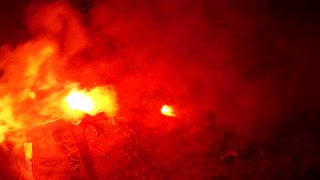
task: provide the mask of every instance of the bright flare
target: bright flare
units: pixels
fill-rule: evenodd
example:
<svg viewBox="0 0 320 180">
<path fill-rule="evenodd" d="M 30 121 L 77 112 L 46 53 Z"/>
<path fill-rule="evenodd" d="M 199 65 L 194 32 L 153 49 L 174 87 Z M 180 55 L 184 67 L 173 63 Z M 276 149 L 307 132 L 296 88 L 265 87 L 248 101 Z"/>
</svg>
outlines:
<svg viewBox="0 0 320 180">
<path fill-rule="evenodd" d="M 175 116 L 174 111 L 174 110 L 171 106 L 165 105 L 163 105 L 161 109 L 161 113 L 166 116 Z"/>
<path fill-rule="evenodd" d="M 71 110 L 77 110 L 82 111 L 86 113 L 88 113 L 92 110 L 94 109 L 94 104 L 95 104 L 89 96 L 81 92 L 77 92 L 73 91 L 67 96 L 66 101 Z"/>
<path fill-rule="evenodd" d="M 102 86 L 98 86 L 88 91 L 86 89 L 82 90 L 75 88 L 66 96 L 65 101 L 65 106 L 63 106 L 64 111 L 70 116 L 66 117 L 68 119 L 74 120 L 83 118 L 86 114 L 93 116 L 103 111 L 108 118 L 113 118 L 118 110 L 118 106 L 116 102 L 116 94 L 114 90 L 108 87 Z"/>
</svg>

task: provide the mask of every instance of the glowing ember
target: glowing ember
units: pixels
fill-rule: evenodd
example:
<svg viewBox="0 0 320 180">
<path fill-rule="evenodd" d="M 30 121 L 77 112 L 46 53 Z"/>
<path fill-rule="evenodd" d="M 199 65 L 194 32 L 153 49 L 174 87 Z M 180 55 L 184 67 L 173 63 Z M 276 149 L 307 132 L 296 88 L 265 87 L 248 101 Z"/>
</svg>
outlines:
<svg viewBox="0 0 320 180">
<path fill-rule="evenodd" d="M 175 116 L 174 111 L 174 110 L 171 106 L 165 105 L 163 105 L 161 109 L 161 113 L 166 116 Z"/>
</svg>

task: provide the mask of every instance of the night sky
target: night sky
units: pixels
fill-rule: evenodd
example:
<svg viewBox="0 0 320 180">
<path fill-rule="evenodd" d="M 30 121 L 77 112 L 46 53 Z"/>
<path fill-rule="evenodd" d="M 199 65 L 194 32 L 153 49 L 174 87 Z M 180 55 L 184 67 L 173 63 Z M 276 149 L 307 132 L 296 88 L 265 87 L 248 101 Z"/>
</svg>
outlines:
<svg viewBox="0 0 320 180">
<path fill-rule="evenodd" d="M 14 1 L 2 0 L 0 4 L 0 137 L 1 142 L 0 159 L 0 179 L 18 179 L 26 176 L 23 142 L 33 142 L 33 171 L 35 179 L 83 179 L 87 178 L 110 179 L 318 179 L 320 175 L 319 155 L 320 85 L 319 81 L 320 3 L 316 1 L 262 0 L 186 0 L 182 1 L 148 0 L 18 0 Z M 118 110 L 116 115 L 106 113 L 84 116 L 79 127 L 67 121 L 62 120 L 30 127 L 35 124 L 43 123 L 61 116 L 58 104 L 70 85 L 75 83 L 85 90 L 100 86 L 105 86 L 115 91 Z M 172 106 L 176 112 L 176 116 L 168 117 L 161 114 L 160 109 L 165 104 Z M 88 154 L 85 161 L 78 156 L 78 152 Z M 87 144 L 88 150 L 78 143 Z M 7 132 L 10 128 L 16 130 Z"/>
</svg>

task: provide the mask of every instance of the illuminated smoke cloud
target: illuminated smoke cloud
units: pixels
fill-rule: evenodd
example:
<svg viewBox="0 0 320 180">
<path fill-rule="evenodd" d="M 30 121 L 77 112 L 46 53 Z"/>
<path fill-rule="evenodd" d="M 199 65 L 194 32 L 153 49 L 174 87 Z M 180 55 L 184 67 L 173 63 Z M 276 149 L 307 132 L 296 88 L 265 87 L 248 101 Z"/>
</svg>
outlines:
<svg viewBox="0 0 320 180">
<path fill-rule="evenodd" d="M 144 118 L 135 121 L 142 121 L 147 124 L 159 120 L 148 110 L 155 109 L 157 113 L 163 104 L 172 104 L 182 114 L 195 124 L 207 114 L 215 113 L 215 123 L 239 132 L 250 133 L 255 126 L 263 126 L 275 119 L 279 110 L 279 92 L 281 81 L 276 80 L 280 70 L 272 74 L 272 61 L 266 60 L 271 58 L 263 51 L 264 47 L 256 47 L 260 37 L 265 36 L 264 25 L 269 22 L 267 10 L 263 8 L 266 2 L 256 3 L 248 0 L 245 5 L 232 5 L 223 1 L 202 1 L 188 0 L 183 2 L 177 1 L 166 2 L 162 1 L 100 1 L 80 1 L 88 3 L 85 11 L 79 7 L 73 6 L 76 2 L 59 1 L 50 3 L 34 1 L 26 9 L 26 23 L 32 36 L 30 40 L 15 47 L 5 46 L 1 47 L 1 67 L 2 71 L 0 93 L 4 103 L 1 104 L 1 122 L 18 127 L 27 122 L 44 117 L 51 118 L 60 117 L 64 113 L 56 109 L 60 105 L 49 103 L 59 99 L 63 99 L 71 89 L 67 86 L 71 82 L 78 82 L 81 87 L 92 88 L 98 85 L 112 85 L 117 93 L 120 110 L 127 119 L 134 118 L 136 113 L 144 114 Z M 33 118 L 23 116 L 30 113 Z M 271 42 L 271 47 L 278 42 Z M 248 10 L 251 5 L 256 8 Z M 287 87 L 294 86 L 294 82 Z"/>
<path fill-rule="evenodd" d="M 249 81 L 242 77 L 235 63 L 238 59 L 236 50 L 240 43 L 235 40 L 234 36 L 241 32 L 245 34 L 255 32 L 255 20 L 243 16 L 236 10 L 229 14 L 224 11 L 219 11 L 220 7 L 227 11 L 232 12 L 228 4 L 220 3 L 213 10 L 217 12 L 217 16 L 212 18 L 208 17 L 205 2 L 185 1 L 182 5 L 179 1 L 168 4 L 158 1 L 134 4 L 133 2 L 96 1 L 85 17 L 69 4 L 60 1 L 52 3 L 34 3 L 28 6 L 26 21 L 33 39 L 14 48 L 2 47 L 4 76 L 0 79 L 8 83 L 0 88 L 2 96 L 6 101 L 6 108 L 2 110 L 2 121 L 26 123 L 44 116 L 50 118 L 60 117 L 63 113 L 58 110 L 58 104 L 51 104 L 57 99 L 61 99 L 67 92 L 64 86 L 69 82 L 75 81 L 85 86 L 94 86 L 94 84 L 113 84 L 118 92 L 122 106 L 132 108 L 155 108 L 167 100 L 177 104 L 183 109 L 187 115 L 195 119 L 208 111 L 214 112 L 217 118 L 217 122 L 244 131 L 248 130 L 256 119 L 271 118 L 275 108 L 272 101 L 273 97 L 265 96 L 273 89 L 263 77 L 260 81 Z M 225 18 L 228 28 L 216 23 L 211 24 L 210 21 L 219 21 L 220 16 Z M 267 109 L 267 116 L 259 117 Z M 146 122 L 152 117 L 145 116 Z M 35 104 L 26 108 L 26 104 Z M 239 20 L 244 24 L 236 24 Z M 27 118 L 23 114 L 31 114 Z M 248 63 L 244 60 L 244 66 Z"/>
<path fill-rule="evenodd" d="M 196 174 L 205 171 L 211 175 L 227 166 L 213 164 L 213 159 L 219 159 L 221 146 L 232 146 L 227 141 L 236 135 L 246 135 L 258 139 L 260 135 L 269 135 L 282 118 L 294 110 L 302 112 L 310 107 L 319 106 L 318 63 L 318 46 L 312 35 L 303 35 L 303 28 L 308 27 L 308 22 L 297 24 L 298 19 L 292 18 L 293 25 L 286 25 L 286 17 L 276 17 L 286 13 L 279 10 L 279 15 L 272 11 L 269 1 L 246 0 L 241 2 L 220 0 L 91 0 L 62 0 L 52 1 L 32 0 L 26 5 L 24 18 L 28 33 L 16 45 L 4 44 L 0 49 L 0 142 L 4 140 L 6 132 L 50 120 L 59 119 L 70 120 L 75 113 L 69 111 L 82 110 L 75 117 L 80 119 L 89 115 L 88 119 L 100 119 L 96 115 L 102 110 L 108 118 L 115 118 L 115 123 L 109 126 L 110 132 L 95 138 L 106 144 L 93 143 L 89 148 L 98 149 L 97 158 L 109 156 L 104 165 L 98 166 L 108 179 L 110 174 L 123 175 L 132 165 L 143 170 L 131 173 L 147 176 L 144 172 L 153 171 L 154 162 L 159 163 L 159 172 L 176 175 L 182 171 L 186 174 L 195 173 L 195 178 L 202 179 Z M 35 153 L 40 160 L 35 167 L 44 165 L 41 160 L 64 153 L 61 149 L 53 145 L 49 148 L 45 147 L 54 135 L 60 134 L 50 128 L 46 131 L 34 131 L 38 149 L 49 149 L 48 151 Z M 82 95 L 75 94 L 88 103 L 81 107 L 73 98 L 67 98 L 74 90 Z M 23 136 L 11 140 L 21 145 L 27 139 Z M 71 131 L 61 135 L 62 139 L 71 139 Z M 245 146 L 250 143 L 240 141 L 234 145 Z M 63 174 L 52 173 L 52 167 L 49 167 L 50 177 Z M 302 150 L 295 154 L 291 162 L 300 161 L 296 157 Z M 66 99 L 71 101 L 71 107 L 66 107 Z M 256 161 L 245 161 L 251 163 L 256 169 Z M 275 164 L 266 157 L 267 164 Z M 275 157 L 285 154 L 276 152 Z M 312 34 L 317 34 L 318 30 L 314 29 Z M 99 101 L 97 108 L 92 105 Z M 117 124 L 118 119 L 125 122 Z M 278 166 L 287 168 L 287 164 Z M 235 164 L 242 160 L 238 158 Z M 269 168 L 266 174 L 270 174 Z"/>
<path fill-rule="evenodd" d="M 247 56 L 241 49 L 256 51 L 255 47 L 243 47 L 244 41 L 255 42 L 259 25 L 265 22 L 265 11 L 259 6 L 252 13 L 260 16 L 256 20 L 254 15 L 245 15 L 246 9 L 236 8 L 225 2 L 219 1 L 194 1 L 190 0 L 182 2 L 172 0 L 169 4 L 162 1 L 131 2 L 99 1 L 94 2 L 94 8 L 90 9 L 89 24 L 88 32 L 95 35 L 91 39 L 96 46 L 91 51 L 90 56 L 95 57 L 94 65 L 104 68 L 85 71 L 89 74 L 96 74 L 96 80 L 113 82 L 117 87 L 120 101 L 127 107 L 138 109 L 144 108 L 149 109 L 155 108 L 162 103 L 176 103 L 186 115 L 195 121 L 210 111 L 216 115 L 216 123 L 240 132 L 248 132 L 257 124 L 267 122 L 275 116 L 278 108 L 273 92 L 273 78 L 264 73 L 256 77 L 248 77 L 247 72 L 259 63 L 259 59 Z M 152 117 L 145 116 L 146 122 L 154 121 Z"/>
</svg>

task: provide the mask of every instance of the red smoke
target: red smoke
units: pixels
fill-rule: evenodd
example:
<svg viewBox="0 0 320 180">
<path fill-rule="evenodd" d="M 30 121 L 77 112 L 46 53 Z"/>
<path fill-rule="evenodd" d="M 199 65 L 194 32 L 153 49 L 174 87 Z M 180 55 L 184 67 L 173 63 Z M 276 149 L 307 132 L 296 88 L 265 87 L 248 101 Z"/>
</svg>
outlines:
<svg viewBox="0 0 320 180">
<path fill-rule="evenodd" d="M 0 107 L 0 122 L 6 127 L 1 134 L 4 140 L 6 130 L 13 128 L 22 128 L 27 125 L 56 118 L 62 115 L 53 102 L 59 101 L 67 92 L 70 83 L 79 83 L 81 88 L 92 88 L 98 86 L 111 86 L 116 92 L 119 105 L 118 117 L 107 122 L 105 133 L 99 136 L 95 135 L 95 128 L 87 130 L 88 141 L 94 156 L 97 171 L 100 177 L 146 177 L 175 178 L 198 177 L 207 178 L 223 171 L 212 159 L 226 157 L 218 155 L 230 132 L 239 146 L 239 151 L 249 146 L 251 138 L 269 137 L 273 133 L 272 128 L 281 122 L 286 113 L 299 109 L 308 109 L 308 105 L 292 105 L 307 97 L 306 103 L 318 104 L 319 96 L 316 100 L 298 93 L 318 94 L 316 90 L 299 90 L 304 78 L 312 82 L 313 71 L 305 70 L 313 67 L 312 54 L 300 67 L 300 59 L 308 50 L 299 48 L 290 43 L 291 36 L 278 31 L 275 27 L 282 22 L 273 16 L 268 1 L 257 2 L 249 0 L 242 3 L 229 3 L 218 0 L 212 2 L 208 0 L 164 1 L 132 1 L 128 0 L 118 1 L 39 1 L 34 0 L 23 6 L 25 16 L 15 19 L 24 19 L 26 32 L 14 42 L 2 42 L 0 62 L 0 98 L 4 100 Z M 35 147 L 35 153 L 39 154 L 34 167 L 41 166 L 41 161 L 51 157 L 64 158 L 63 151 L 55 146 L 49 155 L 41 151 L 49 147 Z M 159 108 L 168 103 L 174 108 L 176 117 L 162 117 Z M 40 144 L 57 135 L 49 126 L 49 130 L 39 130 Z M 40 177 L 46 178 L 53 171 L 44 166 L 35 173 Z M 307 84 L 308 89 L 319 89 L 319 87 Z M 68 132 L 63 132 L 60 138 L 68 138 Z M 300 50 L 295 57 L 290 50 Z M 129 173 L 121 176 L 117 171 Z M 64 169 L 58 169 L 60 174 L 64 174 Z M 89 117 L 99 121 L 101 117 Z M 101 157 L 107 158 L 100 161 Z"/>
</svg>

